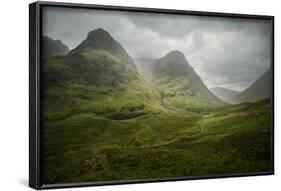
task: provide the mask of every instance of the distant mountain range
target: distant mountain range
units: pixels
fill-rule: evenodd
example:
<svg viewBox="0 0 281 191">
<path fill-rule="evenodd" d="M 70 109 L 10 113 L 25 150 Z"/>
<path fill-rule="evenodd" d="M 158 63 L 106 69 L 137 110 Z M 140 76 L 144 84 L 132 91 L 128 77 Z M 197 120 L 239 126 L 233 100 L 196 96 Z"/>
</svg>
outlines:
<svg viewBox="0 0 281 191">
<path fill-rule="evenodd" d="M 260 77 L 249 87 L 242 92 L 234 96 L 233 101 L 234 102 L 252 102 L 256 101 L 270 97 L 271 90 L 270 83 L 270 79 L 271 79 L 270 75 L 270 71 L 267 71 Z"/>
<path fill-rule="evenodd" d="M 270 71 L 267 71 L 247 88 L 243 91 L 241 92 L 228 89 L 219 87 L 212 88 L 211 90 L 216 96 L 225 101 L 231 103 L 251 102 L 254 102 L 260 100 L 265 99 L 270 97 Z"/>
<path fill-rule="evenodd" d="M 210 91 L 215 95 L 222 100 L 223 100 L 230 103 L 234 101 L 233 100 L 234 96 L 235 96 L 241 92 L 225 88 L 219 87 L 213 87 L 215 88 L 211 88 Z"/>
</svg>

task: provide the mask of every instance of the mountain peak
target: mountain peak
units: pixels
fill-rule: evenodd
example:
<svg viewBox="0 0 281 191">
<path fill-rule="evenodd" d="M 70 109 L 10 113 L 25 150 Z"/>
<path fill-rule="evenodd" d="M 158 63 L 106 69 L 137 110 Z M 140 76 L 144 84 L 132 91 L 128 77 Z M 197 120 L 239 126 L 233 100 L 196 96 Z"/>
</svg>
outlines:
<svg viewBox="0 0 281 191">
<path fill-rule="evenodd" d="M 110 34 L 110 33 L 105 30 L 101 28 L 99 28 L 89 32 L 86 39 L 79 45 L 74 49 L 77 51 L 82 51 L 90 49 L 98 49 L 107 51 L 115 55 L 129 57 L 128 53 L 126 51 L 121 45 L 121 44 L 116 41 Z"/>
<path fill-rule="evenodd" d="M 168 59 L 171 63 L 176 64 L 185 65 L 186 67 L 186 65 L 191 68 L 191 67 L 188 63 L 188 62 L 185 57 L 184 53 L 180 52 L 182 51 L 176 50 L 172 50 L 174 51 L 171 51 L 163 57 L 161 58 L 167 60 L 168 62 Z"/>
<path fill-rule="evenodd" d="M 177 50 L 175 50 L 170 52 L 163 57 L 157 60 L 154 66 L 154 69 L 155 75 L 160 75 L 179 76 L 185 76 L 191 74 L 189 73 L 194 73 L 193 69 L 189 64 L 186 59 L 183 53 Z"/>
<path fill-rule="evenodd" d="M 81 47 L 85 47 L 100 48 L 104 48 L 107 46 L 112 46 L 120 43 L 114 40 L 112 36 L 108 32 L 101 28 L 99 28 L 89 32 L 86 39 L 78 46 Z"/>
<path fill-rule="evenodd" d="M 99 28 L 95 30 L 89 32 L 87 36 L 87 40 L 91 40 L 89 41 L 95 40 L 97 39 L 106 41 L 107 40 L 112 40 L 110 41 L 114 40 L 110 34 L 108 32 L 101 28 Z"/>
<path fill-rule="evenodd" d="M 174 51 L 170 51 L 166 56 L 170 56 L 179 57 L 184 57 L 184 55 L 181 51 L 177 50 L 172 50 Z"/>
</svg>

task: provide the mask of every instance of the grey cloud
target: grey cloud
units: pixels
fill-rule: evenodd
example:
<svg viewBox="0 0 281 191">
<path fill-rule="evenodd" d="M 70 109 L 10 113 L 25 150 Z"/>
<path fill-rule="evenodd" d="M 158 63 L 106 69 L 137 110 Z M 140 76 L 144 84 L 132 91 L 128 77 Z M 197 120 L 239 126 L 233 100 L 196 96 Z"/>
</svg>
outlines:
<svg viewBox="0 0 281 191">
<path fill-rule="evenodd" d="M 218 86 L 240 90 L 246 88 L 270 67 L 270 21 L 249 19 L 220 18 L 216 17 L 176 15 L 158 14 L 152 13 L 128 12 L 77 9 L 63 8 L 47 8 L 44 12 L 44 17 L 43 34 L 56 39 L 60 39 L 71 48 L 75 48 L 80 42 L 86 38 L 88 32 L 97 28 L 103 28 L 112 34 L 115 39 L 120 42 L 133 57 L 150 57 L 154 58 L 161 57 L 170 51 L 176 49 L 182 51 L 191 65 L 209 87 L 213 87 Z"/>
</svg>

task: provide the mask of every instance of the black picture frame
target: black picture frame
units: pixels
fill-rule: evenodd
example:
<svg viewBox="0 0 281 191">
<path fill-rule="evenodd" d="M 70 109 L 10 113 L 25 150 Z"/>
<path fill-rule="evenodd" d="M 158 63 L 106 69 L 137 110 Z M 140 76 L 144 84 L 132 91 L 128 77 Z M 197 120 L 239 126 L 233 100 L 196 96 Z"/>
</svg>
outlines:
<svg viewBox="0 0 281 191">
<path fill-rule="evenodd" d="M 121 184 L 144 183 L 171 181 L 218 178 L 235 177 L 253 176 L 262 175 L 274 175 L 274 16 L 256 15 L 225 13 L 209 12 L 162 9 L 149 8 L 133 7 L 126 7 L 102 5 L 79 4 L 51 2 L 36 2 L 29 5 L 29 187 L 36 189 L 50 189 L 59 188 L 82 187 L 89 186 L 110 185 Z M 42 47 L 42 8 L 46 6 L 53 7 L 82 8 L 87 9 L 136 12 L 149 13 L 158 13 L 182 15 L 210 16 L 213 17 L 236 18 L 254 19 L 269 20 L 271 23 L 271 85 L 271 151 L 272 154 L 271 159 L 271 170 L 267 172 L 232 174 L 227 174 L 211 176 L 178 177 L 170 178 L 151 179 L 133 180 L 121 180 L 115 181 L 95 182 L 77 183 L 57 184 L 45 185 L 41 183 L 40 176 L 41 171 L 40 164 L 40 141 L 41 133 L 40 128 L 41 104 L 40 100 L 41 90 L 41 67 L 42 59 L 41 55 Z"/>
</svg>

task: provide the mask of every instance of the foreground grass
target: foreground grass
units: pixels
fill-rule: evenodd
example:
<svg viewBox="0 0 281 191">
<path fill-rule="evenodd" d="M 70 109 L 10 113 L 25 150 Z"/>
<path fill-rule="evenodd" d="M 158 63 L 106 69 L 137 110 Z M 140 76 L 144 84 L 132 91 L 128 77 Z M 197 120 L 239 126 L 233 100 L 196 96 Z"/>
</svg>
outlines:
<svg viewBox="0 0 281 191">
<path fill-rule="evenodd" d="M 112 119 L 105 115 L 101 115 L 91 112 L 75 113 L 65 118 L 54 120 L 46 120 L 43 124 L 43 183 L 59 183 L 89 181 L 100 181 L 111 180 L 153 178 L 181 176 L 212 175 L 230 173 L 242 173 L 264 171 L 270 171 L 271 150 L 270 145 L 271 139 L 269 101 L 250 104 L 242 104 L 234 106 L 229 106 L 222 110 L 210 112 L 206 115 L 188 112 L 149 112 L 144 115 L 123 120 Z"/>
</svg>

